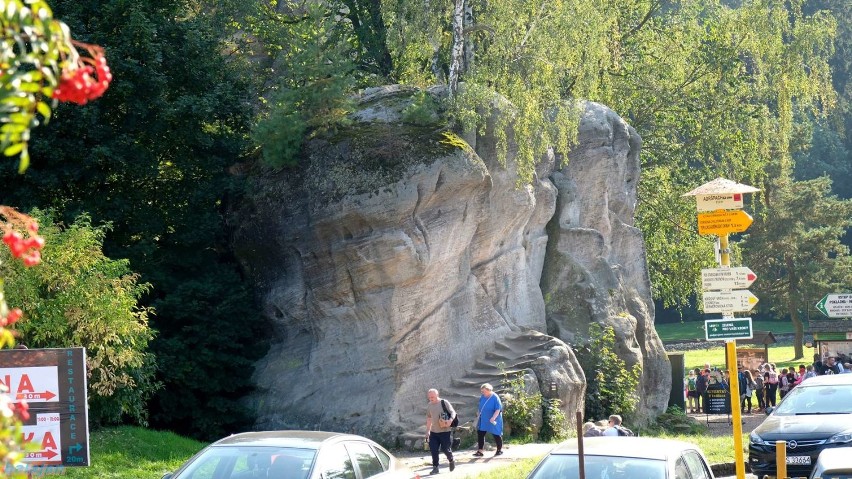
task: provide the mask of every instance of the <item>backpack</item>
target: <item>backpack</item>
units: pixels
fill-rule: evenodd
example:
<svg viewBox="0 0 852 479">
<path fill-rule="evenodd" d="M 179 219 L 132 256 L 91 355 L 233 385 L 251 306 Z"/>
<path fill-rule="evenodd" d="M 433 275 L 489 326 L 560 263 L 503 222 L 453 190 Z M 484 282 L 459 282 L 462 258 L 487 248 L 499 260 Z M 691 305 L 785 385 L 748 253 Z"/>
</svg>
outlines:
<svg viewBox="0 0 852 479">
<path fill-rule="evenodd" d="M 450 427 L 454 428 L 458 427 L 459 423 L 459 416 L 457 412 L 455 418 L 451 421 Z M 444 400 L 442 398 L 441 402 L 442 408 L 445 414 L 449 417 L 450 414 L 446 406 L 446 404 Z"/>
<path fill-rule="evenodd" d="M 618 433 L 618 436 L 635 436 L 635 435 L 631 429 L 630 431 L 630 429 L 620 425 L 617 425 L 613 427 L 615 427 Z"/>
<path fill-rule="evenodd" d="M 766 374 L 768 374 L 768 378 L 767 382 L 770 384 L 778 384 L 778 373 L 775 371 L 771 371 Z"/>
</svg>

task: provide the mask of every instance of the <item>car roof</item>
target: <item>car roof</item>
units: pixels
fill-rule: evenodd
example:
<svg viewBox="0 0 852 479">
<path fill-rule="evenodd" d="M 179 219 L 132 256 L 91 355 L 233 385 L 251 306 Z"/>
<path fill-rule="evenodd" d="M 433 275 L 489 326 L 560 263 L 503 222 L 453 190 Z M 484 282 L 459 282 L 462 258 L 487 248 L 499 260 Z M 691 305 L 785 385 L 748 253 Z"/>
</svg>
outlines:
<svg viewBox="0 0 852 479">
<path fill-rule="evenodd" d="M 852 384 L 852 374 L 830 374 L 828 375 L 820 375 L 809 378 L 803 381 L 796 387 L 805 386 L 810 387 L 824 385 L 834 385 L 838 384 L 843 385 Z"/>
<path fill-rule="evenodd" d="M 831 448 L 822 450 L 819 455 L 817 462 L 821 466 L 823 470 L 831 470 L 838 469 L 849 470 L 852 466 L 850 463 L 850 454 L 852 454 L 852 447 L 841 447 L 839 448 Z"/>
<path fill-rule="evenodd" d="M 699 447 L 689 442 L 660 438 L 644 437 L 611 436 L 595 437 L 583 438 L 584 455 L 593 455 L 643 458 L 665 460 L 670 456 L 678 455 L 685 450 L 695 450 L 700 451 Z M 578 441 L 574 439 L 569 439 L 552 450 L 550 454 L 578 454 Z"/>
<path fill-rule="evenodd" d="M 322 443 L 332 440 L 345 439 L 373 442 L 369 439 L 355 435 L 335 432 L 288 430 L 274 431 L 248 432 L 231 435 L 216 441 L 213 446 L 243 445 L 250 446 L 265 446 L 288 447 L 308 449 L 319 449 Z"/>
</svg>

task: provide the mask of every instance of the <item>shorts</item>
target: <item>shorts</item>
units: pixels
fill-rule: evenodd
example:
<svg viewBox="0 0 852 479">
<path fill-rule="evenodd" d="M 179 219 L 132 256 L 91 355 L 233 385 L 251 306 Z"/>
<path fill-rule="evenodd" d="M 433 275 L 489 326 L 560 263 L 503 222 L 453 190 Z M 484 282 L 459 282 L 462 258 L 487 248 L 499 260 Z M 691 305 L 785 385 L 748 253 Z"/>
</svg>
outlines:
<svg viewBox="0 0 852 479">
<path fill-rule="evenodd" d="M 687 397 L 692 397 L 696 398 L 700 396 L 699 395 L 697 391 L 687 391 Z"/>
</svg>

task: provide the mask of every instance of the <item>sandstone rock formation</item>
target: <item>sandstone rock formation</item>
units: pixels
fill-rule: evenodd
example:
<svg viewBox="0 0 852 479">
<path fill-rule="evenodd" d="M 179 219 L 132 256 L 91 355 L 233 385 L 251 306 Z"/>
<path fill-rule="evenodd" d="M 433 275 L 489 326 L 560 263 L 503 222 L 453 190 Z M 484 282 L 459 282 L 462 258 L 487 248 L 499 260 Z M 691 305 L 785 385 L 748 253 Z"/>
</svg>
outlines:
<svg viewBox="0 0 852 479">
<path fill-rule="evenodd" d="M 640 422 L 663 412 L 668 404 L 660 396 L 671 388 L 670 369 L 663 345 L 654 329 L 654 311 L 643 238 L 633 222 L 639 176 L 639 153 L 641 141 L 637 133 L 611 110 L 599 104 L 588 103 L 579 129 L 579 143 L 570 153 L 568 162 L 550 175 L 559 192 L 556 212 L 548 228 L 549 242 L 545 271 L 541 283 L 547 303 L 548 332 L 570 343 L 588 336 L 589 322 L 614 327 L 618 355 L 630 366 L 640 364 L 643 372 L 640 382 L 638 415 L 634 419 Z"/>
<path fill-rule="evenodd" d="M 253 373 L 258 389 L 249 400 L 257 414 L 257 428 L 291 428 L 354 431 L 385 440 L 413 443 L 422 439 L 426 389 L 437 386 L 467 421 L 473 419 L 481 382 L 500 383 L 504 372 L 525 374 L 536 382 L 545 397 L 561 398 L 568 416 L 583 408 L 584 377 L 570 346 L 593 321 L 616 326 L 625 358 L 667 372 L 665 353 L 653 329 L 653 313 L 641 237 L 631 225 L 638 171 L 638 137 L 612 111 L 590 103 L 580 133 L 580 144 L 565 167 L 553 172 L 554 159 L 543 162 L 532 184 L 517 188 L 511 160 L 502 168 L 488 135 L 466 141 L 433 128 L 401 124 L 401 112 L 411 103 L 412 91 L 399 86 L 365 91 L 355 125 L 309 145 L 306 163 L 298 169 L 258 176 L 250 201 L 234 215 L 236 251 L 275 327 L 270 333 L 273 346 Z M 652 415 L 666 406 L 669 384 L 648 370 L 642 384 L 642 415 Z"/>
</svg>

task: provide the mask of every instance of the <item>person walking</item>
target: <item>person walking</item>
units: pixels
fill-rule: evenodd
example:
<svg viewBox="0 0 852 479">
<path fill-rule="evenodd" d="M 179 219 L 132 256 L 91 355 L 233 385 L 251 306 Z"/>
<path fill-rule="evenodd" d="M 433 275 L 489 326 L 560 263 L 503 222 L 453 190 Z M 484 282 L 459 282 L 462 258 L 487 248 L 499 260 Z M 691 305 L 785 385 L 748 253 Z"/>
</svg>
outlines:
<svg viewBox="0 0 852 479">
<path fill-rule="evenodd" d="M 493 385 L 486 383 L 480 387 L 481 395 L 479 401 L 479 408 L 477 416 L 477 450 L 473 455 L 479 457 L 484 456 L 484 443 L 486 434 L 491 433 L 494 439 L 496 447 L 495 456 L 502 455 L 503 439 L 502 441 L 503 427 L 502 404 L 498 395 L 493 392 Z"/>
<path fill-rule="evenodd" d="M 443 451 L 449 462 L 449 471 L 455 470 L 455 463 L 451 447 L 451 426 L 452 420 L 456 417 L 456 413 L 451 403 L 439 397 L 439 393 L 437 389 L 429 389 L 427 393 L 426 432 L 426 440 L 428 443 L 432 458 L 432 469 L 430 474 L 434 475 L 439 473 L 439 452 Z"/>
</svg>

